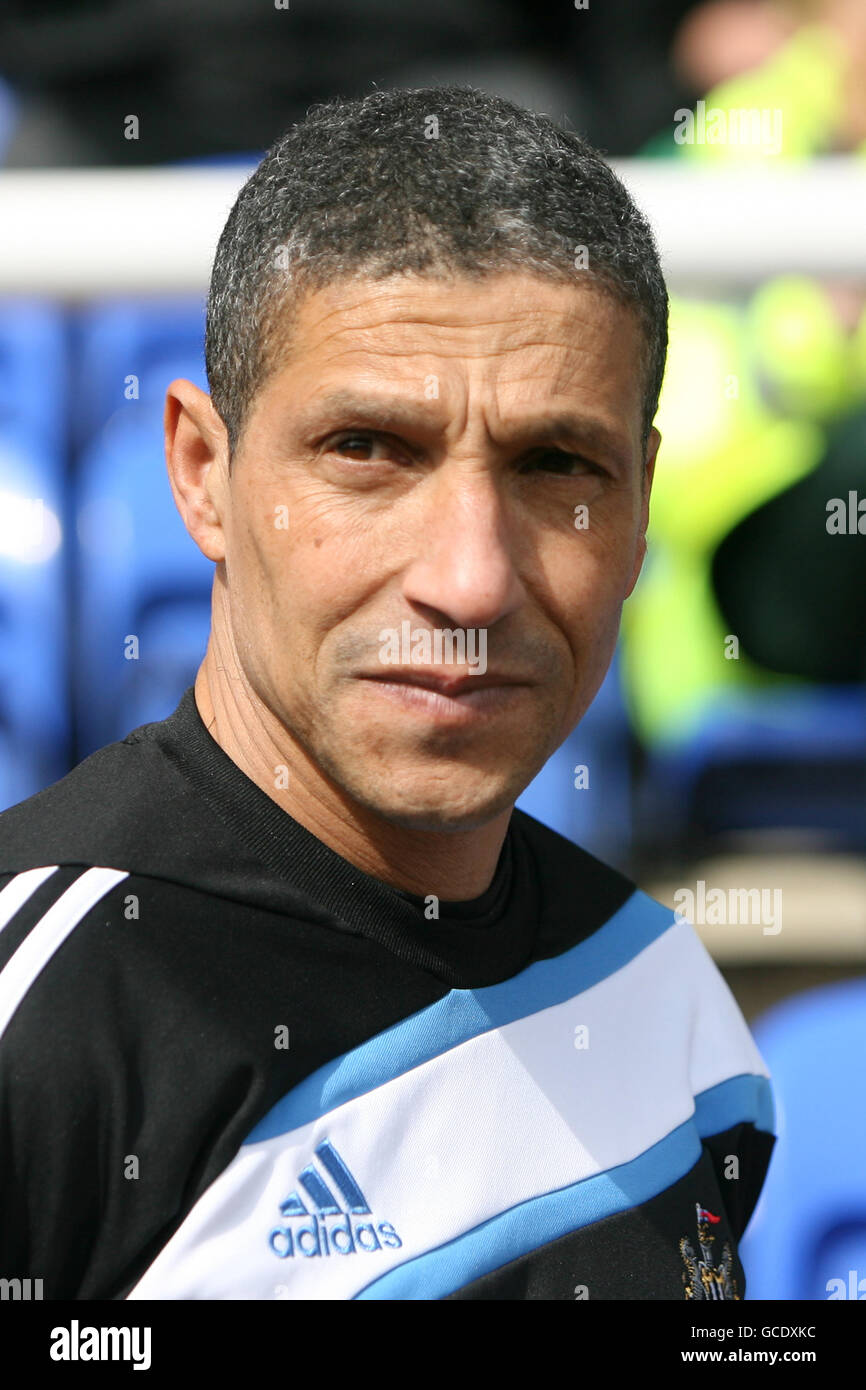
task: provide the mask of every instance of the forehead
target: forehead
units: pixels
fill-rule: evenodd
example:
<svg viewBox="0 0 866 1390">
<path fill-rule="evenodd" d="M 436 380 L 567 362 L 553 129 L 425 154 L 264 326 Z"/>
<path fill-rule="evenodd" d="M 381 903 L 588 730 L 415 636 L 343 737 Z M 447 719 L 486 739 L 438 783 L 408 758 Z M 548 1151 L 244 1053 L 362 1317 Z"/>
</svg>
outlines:
<svg viewBox="0 0 866 1390">
<path fill-rule="evenodd" d="M 639 435 L 643 408 L 645 337 L 637 314 L 576 270 L 574 282 L 553 280 L 518 271 L 505 271 L 481 277 L 401 275 L 380 279 L 354 278 L 337 281 L 303 295 L 289 318 L 276 369 L 262 394 L 280 393 L 290 381 L 292 398 L 298 405 L 342 385 L 373 389 L 402 384 L 404 390 L 423 392 L 426 376 L 435 371 L 443 397 L 451 390 L 491 396 L 512 408 L 555 402 L 590 405 Z"/>
</svg>

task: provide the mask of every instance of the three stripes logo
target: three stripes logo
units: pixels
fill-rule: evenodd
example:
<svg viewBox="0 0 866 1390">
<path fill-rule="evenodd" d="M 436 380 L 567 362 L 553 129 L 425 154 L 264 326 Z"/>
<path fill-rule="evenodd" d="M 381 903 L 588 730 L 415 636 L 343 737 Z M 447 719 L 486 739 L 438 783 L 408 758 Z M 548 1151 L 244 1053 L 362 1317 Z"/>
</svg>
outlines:
<svg viewBox="0 0 866 1390">
<path fill-rule="evenodd" d="M 273 1227 L 269 1236 L 270 1249 L 281 1259 L 294 1258 L 297 1254 L 306 1257 L 326 1257 L 334 1253 L 343 1255 L 380 1250 L 384 1247 L 401 1248 L 402 1242 L 391 1223 L 358 1219 L 372 1216 L 371 1208 L 350 1170 L 329 1140 L 323 1140 L 315 1150 L 315 1155 L 330 1180 L 330 1186 L 312 1162 L 298 1175 L 298 1187 L 279 1205 L 284 1224 Z M 309 1205 L 305 1203 L 298 1189 L 303 1189 Z M 345 1206 L 340 1205 L 334 1190 L 340 1194 Z"/>
</svg>

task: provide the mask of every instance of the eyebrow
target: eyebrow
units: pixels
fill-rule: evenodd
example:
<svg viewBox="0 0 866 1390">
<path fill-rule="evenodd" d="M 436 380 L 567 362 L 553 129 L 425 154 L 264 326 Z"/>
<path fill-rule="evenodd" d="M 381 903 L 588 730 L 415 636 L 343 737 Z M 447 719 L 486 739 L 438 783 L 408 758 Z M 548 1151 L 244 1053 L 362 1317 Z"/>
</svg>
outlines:
<svg viewBox="0 0 866 1390">
<path fill-rule="evenodd" d="M 416 404 L 400 398 L 365 396 L 343 389 L 318 398 L 295 418 L 295 425 L 303 431 L 323 425 L 332 417 L 343 416 L 351 420 L 351 425 L 386 431 L 409 431 L 436 428 L 432 417 Z M 629 442 L 625 433 L 614 429 L 598 419 L 566 411 L 555 411 L 526 421 L 508 432 L 508 445 L 519 446 L 521 441 L 554 444 L 564 447 L 597 449 L 625 464 L 630 454 Z"/>
<path fill-rule="evenodd" d="M 397 398 L 378 398 L 374 396 L 362 396 L 348 390 L 340 390 L 323 397 L 319 397 L 295 418 L 296 423 L 303 431 L 325 423 L 332 416 L 350 416 L 353 424 L 361 424 L 383 429 L 406 429 L 431 428 L 431 418 L 421 413 L 416 405 Z"/>
</svg>

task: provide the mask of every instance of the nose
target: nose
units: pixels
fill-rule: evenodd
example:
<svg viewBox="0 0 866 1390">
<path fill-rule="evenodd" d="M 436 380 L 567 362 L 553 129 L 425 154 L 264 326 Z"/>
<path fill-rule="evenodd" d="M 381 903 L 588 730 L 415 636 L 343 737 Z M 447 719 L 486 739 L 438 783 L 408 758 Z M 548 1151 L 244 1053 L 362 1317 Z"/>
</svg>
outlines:
<svg viewBox="0 0 866 1390">
<path fill-rule="evenodd" d="M 462 628 L 489 628 L 519 608 L 525 599 L 525 590 L 514 563 L 520 536 L 498 482 L 488 471 L 451 461 L 440 466 L 435 486 L 428 492 L 423 516 L 418 519 L 418 555 L 404 575 L 404 597 L 411 603 L 445 616 L 449 625 Z"/>
</svg>

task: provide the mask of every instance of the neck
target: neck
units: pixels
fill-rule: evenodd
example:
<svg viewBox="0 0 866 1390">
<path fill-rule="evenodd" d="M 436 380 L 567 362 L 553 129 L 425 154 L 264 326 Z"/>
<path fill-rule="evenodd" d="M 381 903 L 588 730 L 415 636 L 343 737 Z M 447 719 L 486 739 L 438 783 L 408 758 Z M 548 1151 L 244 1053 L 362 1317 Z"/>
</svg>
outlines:
<svg viewBox="0 0 866 1390">
<path fill-rule="evenodd" d="M 197 673 L 194 693 L 199 714 L 212 737 L 233 761 L 272 800 L 331 849 L 364 872 L 393 886 L 424 897 L 433 893 L 442 900 L 467 900 L 480 896 L 492 882 L 512 811 L 508 810 L 485 825 L 465 831 L 434 832 L 399 826 L 354 801 L 321 770 L 284 724 L 255 692 L 241 667 L 230 627 L 225 586 L 215 584 L 212 628 L 205 657 Z M 287 767 L 286 787 L 275 787 L 274 768 Z"/>
</svg>

